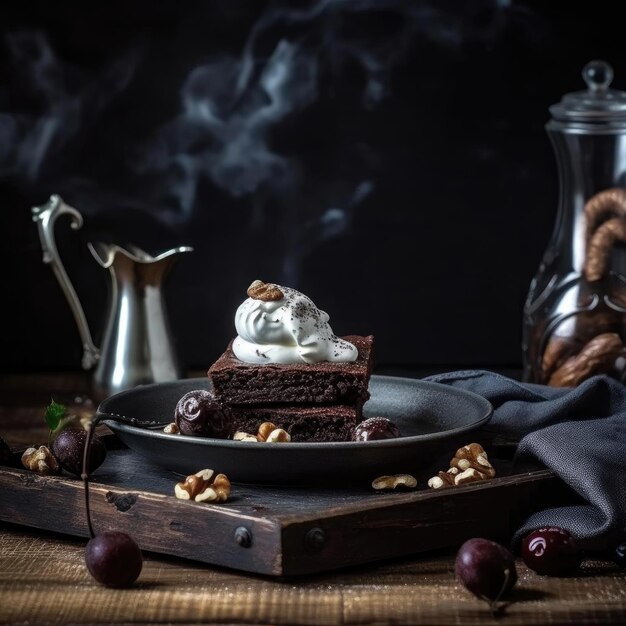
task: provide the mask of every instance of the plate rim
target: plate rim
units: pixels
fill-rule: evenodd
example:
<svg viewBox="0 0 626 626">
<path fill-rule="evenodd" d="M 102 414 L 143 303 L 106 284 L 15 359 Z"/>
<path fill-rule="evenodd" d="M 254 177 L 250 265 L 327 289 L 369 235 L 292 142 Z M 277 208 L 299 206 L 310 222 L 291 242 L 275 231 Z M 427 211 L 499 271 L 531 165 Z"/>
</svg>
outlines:
<svg viewBox="0 0 626 626">
<path fill-rule="evenodd" d="M 352 441 L 330 442 L 289 442 L 289 450 L 318 450 L 322 447 L 337 450 L 347 450 L 381 448 L 395 448 L 400 444 L 414 444 L 425 443 L 454 437 L 468 431 L 475 430 L 489 422 L 494 410 L 490 401 L 474 392 L 431 381 L 415 378 L 373 374 L 371 378 L 377 381 L 390 381 L 414 384 L 449 393 L 483 406 L 483 413 L 480 418 L 462 426 L 433 433 L 362 442 Z M 148 391 L 152 388 L 160 388 L 186 382 L 196 381 L 205 383 L 209 380 L 201 376 L 165 382 L 142 385 L 110 395 L 99 404 L 96 416 L 102 416 L 100 421 L 114 432 L 118 430 L 127 434 L 166 440 L 182 441 L 205 446 L 215 446 L 227 449 L 263 449 L 274 450 L 278 447 L 285 448 L 284 443 L 264 442 L 243 442 L 226 439 L 203 437 L 197 437 L 179 434 L 170 434 L 144 427 L 121 423 L 110 419 L 105 419 L 107 415 L 113 416 L 116 414 L 106 411 L 106 404 L 112 400 L 141 391 Z"/>
</svg>

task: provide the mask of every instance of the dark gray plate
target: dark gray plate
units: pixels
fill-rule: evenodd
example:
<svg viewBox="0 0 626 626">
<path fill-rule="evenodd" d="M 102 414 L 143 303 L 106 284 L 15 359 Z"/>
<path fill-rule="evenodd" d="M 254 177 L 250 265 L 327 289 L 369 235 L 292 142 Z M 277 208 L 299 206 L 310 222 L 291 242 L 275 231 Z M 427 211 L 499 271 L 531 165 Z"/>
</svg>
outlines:
<svg viewBox="0 0 626 626">
<path fill-rule="evenodd" d="M 460 437 L 486 423 L 491 418 L 492 406 L 488 401 L 473 393 L 435 383 L 405 378 L 372 375 L 369 389 L 372 396 L 363 409 L 366 416 L 384 416 L 396 422 L 402 434 L 400 438 L 367 442 L 299 443 L 245 443 L 228 440 L 169 435 L 158 429 L 126 425 L 109 420 L 104 422 L 130 448 L 156 464 L 183 474 L 189 474 L 208 467 L 228 475 L 231 481 L 250 483 L 326 483 L 330 487 L 338 483 L 361 483 L 387 473 L 417 473 L 440 455 L 452 456 Z M 205 377 L 143 386 L 119 393 L 104 400 L 99 407 L 98 413 L 122 415 L 142 422 L 155 420 L 164 425 L 172 422 L 175 406 L 181 396 L 193 389 L 208 389 L 209 383 Z"/>
</svg>

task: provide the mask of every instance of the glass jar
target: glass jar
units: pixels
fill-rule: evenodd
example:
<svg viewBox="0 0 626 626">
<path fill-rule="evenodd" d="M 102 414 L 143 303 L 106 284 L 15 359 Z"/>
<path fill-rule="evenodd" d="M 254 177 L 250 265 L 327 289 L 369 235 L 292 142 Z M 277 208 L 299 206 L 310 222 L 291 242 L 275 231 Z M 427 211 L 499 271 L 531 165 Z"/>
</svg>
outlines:
<svg viewBox="0 0 626 626">
<path fill-rule="evenodd" d="M 626 92 L 609 89 L 614 74 L 611 66 L 602 61 L 591 61 L 582 71 L 588 90 L 565 95 L 561 102 L 550 107 L 552 118 L 545 126 L 556 154 L 560 185 L 560 194 L 556 224 L 550 242 L 531 285 L 524 309 L 523 333 L 524 377 L 526 381 L 558 386 L 575 386 L 595 374 L 608 374 L 624 382 L 626 367 L 624 342 L 626 338 Z"/>
</svg>

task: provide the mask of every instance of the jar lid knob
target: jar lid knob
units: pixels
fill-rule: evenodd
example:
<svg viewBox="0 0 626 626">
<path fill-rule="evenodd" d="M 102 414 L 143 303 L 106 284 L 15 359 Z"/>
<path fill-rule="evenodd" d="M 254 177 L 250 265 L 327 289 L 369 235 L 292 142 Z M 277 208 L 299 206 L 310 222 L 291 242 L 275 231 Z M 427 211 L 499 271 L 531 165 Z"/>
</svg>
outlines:
<svg viewBox="0 0 626 626">
<path fill-rule="evenodd" d="M 604 60 L 593 60 L 586 64 L 582 71 L 583 78 L 589 90 L 594 93 L 602 93 L 607 91 L 613 79 L 614 74 L 612 66 Z"/>
</svg>

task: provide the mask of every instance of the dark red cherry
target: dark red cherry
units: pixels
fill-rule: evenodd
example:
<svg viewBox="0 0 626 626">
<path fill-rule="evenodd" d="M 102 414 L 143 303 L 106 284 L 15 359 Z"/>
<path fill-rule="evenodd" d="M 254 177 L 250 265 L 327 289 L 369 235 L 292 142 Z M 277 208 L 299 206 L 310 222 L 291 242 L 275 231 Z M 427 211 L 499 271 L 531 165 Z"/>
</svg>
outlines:
<svg viewBox="0 0 626 626">
<path fill-rule="evenodd" d="M 527 535 L 522 542 L 521 552 L 524 563 L 538 574 L 550 576 L 565 576 L 571 574 L 579 568 L 582 558 L 581 553 L 575 540 L 568 531 L 559 527 L 544 527 L 536 530 Z"/>
<path fill-rule="evenodd" d="M 141 552 L 136 542 L 127 534 L 120 532 L 105 532 L 93 537 L 86 545 L 85 560 L 87 568 L 96 581 L 108 587 L 126 587 L 131 585 L 138 577 L 142 569 L 143 560 Z"/>
<path fill-rule="evenodd" d="M 365 441 L 380 440 L 399 437 L 400 432 L 396 424 L 387 418 L 381 417 L 371 417 L 358 424 L 355 430 L 354 437 L 354 441 Z"/>
<path fill-rule="evenodd" d="M 455 573 L 460 582 L 472 593 L 479 598 L 494 601 L 503 596 L 513 588 L 517 581 L 517 575 L 514 556 L 507 548 L 493 541 L 481 538 L 474 538 L 465 542 L 458 551 L 455 564 Z"/>
<path fill-rule="evenodd" d="M 195 436 L 221 438 L 229 437 L 232 425 L 231 419 L 212 393 L 204 390 L 194 390 L 187 393 L 179 400 L 175 409 L 175 421 L 181 434 Z"/>
<path fill-rule="evenodd" d="M 87 431 L 82 428 L 67 428 L 60 432 L 58 436 L 53 441 L 51 447 L 51 451 L 63 469 L 77 476 L 81 476 L 83 463 L 83 453 L 87 438 Z M 103 441 L 95 434 L 91 440 L 90 457 L 88 470 L 90 474 L 97 469 L 104 461 L 106 457 L 106 447 Z"/>
</svg>

